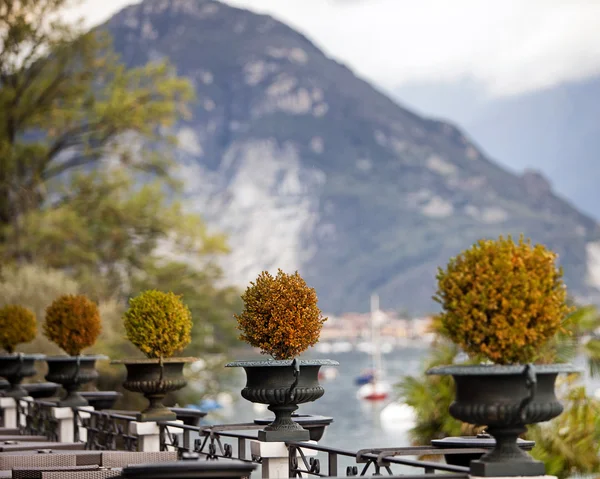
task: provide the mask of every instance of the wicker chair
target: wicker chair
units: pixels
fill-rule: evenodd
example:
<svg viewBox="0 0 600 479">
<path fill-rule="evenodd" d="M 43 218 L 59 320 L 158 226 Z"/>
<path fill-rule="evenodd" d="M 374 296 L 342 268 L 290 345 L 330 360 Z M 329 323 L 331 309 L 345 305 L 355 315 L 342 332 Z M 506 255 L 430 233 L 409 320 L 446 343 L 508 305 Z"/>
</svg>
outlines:
<svg viewBox="0 0 600 479">
<path fill-rule="evenodd" d="M 75 455 L 61 454 L 62 455 L 46 454 L 42 454 L 38 455 L 0 455 L 0 470 L 10 470 L 16 467 L 38 468 L 41 467 L 55 467 L 76 466 L 76 459 Z"/>
<path fill-rule="evenodd" d="M 93 471 L 64 471 L 42 472 L 41 479 L 96 479 L 117 478 L 121 477 L 121 468 L 109 469 L 104 469 L 103 468 Z"/>
<path fill-rule="evenodd" d="M 107 451 L 102 453 L 102 458 L 101 465 L 104 467 L 118 467 L 120 468 L 135 464 L 146 464 L 176 461 L 177 459 L 177 451 L 147 452 L 138 452 L 116 451 Z"/>
<path fill-rule="evenodd" d="M 76 466 L 54 467 L 41 467 L 37 468 L 33 467 L 15 467 L 12 471 L 12 479 L 42 479 L 42 474 L 45 472 L 57 472 L 62 475 L 68 472 L 74 472 L 78 474 L 85 472 L 91 472 L 99 470 L 99 466 L 95 465 L 88 466 Z"/>
</svg>

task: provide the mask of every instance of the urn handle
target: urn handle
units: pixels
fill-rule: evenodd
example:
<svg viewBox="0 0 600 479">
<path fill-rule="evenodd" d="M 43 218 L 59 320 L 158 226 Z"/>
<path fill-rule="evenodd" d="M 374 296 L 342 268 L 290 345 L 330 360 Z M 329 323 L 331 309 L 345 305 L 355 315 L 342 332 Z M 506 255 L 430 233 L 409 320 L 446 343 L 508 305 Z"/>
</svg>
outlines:
<svg viewBox="0 0 600 479">
<path fill-rule="evenodd" d="M 297 386 L 299 380 L 300 370 L 300 365 L 299 361 L 296 357 L 292 363 L 293 373 L 294 377 L 294 381 L 290 387 L 288 393 L 287 402 L 290 403 L 294 401 L 295 397 L 295 390 Z"/>
<path fill-rule="evenodd" d="M 528 396 L 522 400 L 519 409 L 519 414 L 521 421 L 525 423 L 527 422 L 526 415 L 526 409 L 527 407 L 535 397 L 536 392 L 537 388 L 537 380 L 535 368 L 533 364 L 530 363 L 525 366 L 523 373 L 524 377 L 525 375 L 526 387 L 528 391 Z"/>
</svg>

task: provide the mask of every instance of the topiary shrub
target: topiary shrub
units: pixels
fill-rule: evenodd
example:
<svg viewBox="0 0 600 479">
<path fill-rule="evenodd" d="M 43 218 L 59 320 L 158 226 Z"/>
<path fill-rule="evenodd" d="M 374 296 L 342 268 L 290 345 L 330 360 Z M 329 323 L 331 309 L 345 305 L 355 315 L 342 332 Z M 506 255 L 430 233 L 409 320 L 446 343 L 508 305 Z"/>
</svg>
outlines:
<svg viewBox="0 0 600 479">
<path fill-rule="evenodd" d="M 93 345 L 101 331 L 101 321 L 98 306 L 84 295 L 63 295 L 56 299 L 46 310 L 45 322 L 43 326 L 43 331 L 46 337 L 56 344 L 70 356 L 79 356 L 84 349 Z"/>
<path fill-rule="evenodd" d="M 124 315 L 124 322 L 127 338 L 149 358 L 167 358 L 184 349 L 191 341 L 192 318 L 191 313 L 185 304 L 181 301 L 181 297 L 171 292 L 167 293 L 155 290 L 148 290 L 129 300 L 129 308 Z"/>
<path fill-rule="evenodd" d="M 450 260 L 445 270 L 439 269 L 437 276 L 438 286 L 434 299 L 442 305 L 443 311 L 440 316 L 444 334 L 470 355 L 486 358 L 497 364 L 529 363 L 535 359 L 538 351 L 560 328 L 563 320 L 571 310 L 567 303 L 567 292 L 562 280 L 562 270 L 554 265 L 557 255 L 541 245 L 532 246 L 530 240 L 525 241 L 522 236 L 516 244 L 509 235 L 506 239 L 501 236 L 498 240 L 481 240 L 467 250 Z"/>
<path fill-rule="evenodd" d="M 0 309 L 0 346 L 9 353 L 14 353 L 15 347 L 19 344 L 29 342 L 36 338 L 37 328 L 37 323 L 34 313 L 25 307 L 18 305 L 6 305 Z"/>
<path fill-rule="evenodd" d="M 264 270 L 246 290 L 242 296 L 244 303 L 244 311 L 239 315 L 234 315 L 238 322 L 238 328 L 242 333 L 239 338 L 252 346 L 260 348 L 262 354 L 269 354 L 276 359 L 290 359 L 317 343 L 323 323 L 328 319 L 323 317 L 317 305 L 318 300 L 315 290 L 307 285 L 298 272 L 289 275 L 279 269 L 276 278 Z"/>
</svg>

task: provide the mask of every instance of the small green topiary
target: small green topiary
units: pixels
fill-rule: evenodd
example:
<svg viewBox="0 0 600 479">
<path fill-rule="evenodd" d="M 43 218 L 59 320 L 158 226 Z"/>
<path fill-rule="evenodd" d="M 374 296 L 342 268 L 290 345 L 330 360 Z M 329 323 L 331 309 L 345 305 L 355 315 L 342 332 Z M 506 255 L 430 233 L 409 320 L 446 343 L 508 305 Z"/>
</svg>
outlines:
<svg viewBox="0 0 600 479">
<path fill-rule="evenodd" d="M 323 323 L 326 321 L 317 305 L 317 296 L 314 288 L 309 287 L 298 272 L 289 275 L 279 269 L 276 278 L 264 270 L 246 290 L 242 297 L 244 304 L 243 313 L 235 316 L 238 321 L 238 329 L 243 331 L 239 338 L 260 349 L 262 354 L 269 354 L 276 359 L 291 359 L 318 342 Z"/>
<path fill-rule="evenodd" d="M 124 323 L 128 339 L 149 358 L 167 358 L 184 349 L 191 341 L 192 319 L 190 311 L 177 295 L 171 292 L 167 293 L 154 290 L 148 290 L 129 300 L 129 308 L 124 315 Z"/>
<path fill-rule="evenodd" d="M 498 240 L 481 240 L 470 248 L 449 261 L 446 270 L 439 269 L 437 276 L 438 288 L 434 299 L 442 305 L 441 322 L 446 335 L 471 356 L 482 356 L 498 364 L 532 363 L 540 349 L 561 327 L 562 322 L 572 309 L 567 304 L 567 292 L 562 280 L 562 270 L 555 266 L 556 254 L 539 245 L 532 246 L 530 241 L 522 238 L 515 244 L 510 236 L 506 239 L 501 236 Z"/>
<path fill-rule="evenodd" d="M 51 305 L 46 308 L 46 315 L 43 330 L 46 337 L 56 344 L 70 356 L 79 356 L 84 349 L 93 345 L 101 331 L 101 321 L 98 306 L 84 295 L 63 295 L 56 299 Z"/>
<path fill-rule="evenodd" d="M 30 342 L 35 338 L 37 331 L 37 323 L 34 313 L 25 307 L 18 305 L 6 305 L 0 309 L 0 346 L 8 352 L 12 354 L 18 344 Z"/>
</svg>

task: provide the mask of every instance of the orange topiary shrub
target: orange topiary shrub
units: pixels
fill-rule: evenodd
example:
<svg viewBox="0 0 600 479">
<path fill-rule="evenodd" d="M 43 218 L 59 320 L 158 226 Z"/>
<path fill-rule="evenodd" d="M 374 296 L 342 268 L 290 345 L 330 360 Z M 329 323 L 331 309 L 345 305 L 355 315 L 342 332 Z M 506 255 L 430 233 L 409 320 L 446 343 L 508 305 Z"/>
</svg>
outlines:
<svg viewBox="0 0 600 479">
<path fill-rule="evenodd" d="M 93 345 L 101 331 L 101 321 L 98 306 L 84 295 L 63 295 L 55 300 L 51 305 L 46 308 L 46 315 L 43 330 L 46 337 L 72 356 L 79 356 L 84 349 Z"/>
<path fill-rule="evenodd" d="M 9 353 L 13 353 L 17 345 L 21 343 L 26 343 L 31 341 L 35 338 L 37 331 L 37 323 L 34 313 L 25 307 L 18 305 L 6 305 L 0 309 L 0 346 Z"/>
<path fill-rule="evenodd" d="M 539 245 L 532 246 L 529 240 L 515 243 L 510 236 L 506 239 L 501 236 L 498 240 L 481 240 L 470 248 L 450 260 L 445 270 L 439 269 L 437 276 L 438 286 L 434 299 L 442 305 L 441 321 L 444 333 L 471 356 L 482 356 L 498 364 L 528 363 L 535 359 L 538 351 L 561 327 L 562 321 L 571 310 L 567 303 L 567 292 L 562 280 L 562 270 L 555 266 L 556 254 Z"/>
<path fill-rule="evenodd" d="M 260 349 L 262 354 L 269 354 L 276 359 L 290 359 L 317 343 L 323 323 L 328 319 L 323 317 L 317 305 L 317 296 L 315 290 L 307 285 L 298 272 L 288 275 L 279 269 L 276 278 L 264 270 L 242 295 L 245 310 L 239 315 L 235 315 L 238 322 L 238 329 L 243 331 L 239 338 Z"/>
</svg>

